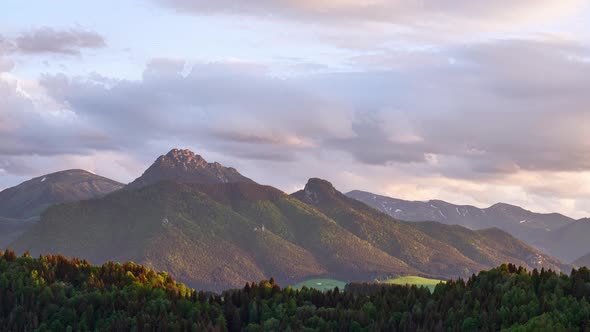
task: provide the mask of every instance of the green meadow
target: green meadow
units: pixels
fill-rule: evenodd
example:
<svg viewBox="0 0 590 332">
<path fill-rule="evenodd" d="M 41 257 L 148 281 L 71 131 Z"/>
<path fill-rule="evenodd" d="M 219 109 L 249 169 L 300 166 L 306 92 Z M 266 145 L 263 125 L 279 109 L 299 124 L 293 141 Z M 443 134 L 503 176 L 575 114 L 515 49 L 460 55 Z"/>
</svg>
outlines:
<svg viewBox="0 0 590 332">
<path fill-rule="evenodd" d="M 291 287 L 295 289 L 301 289 L 304 285 L 308 288 L 313 288 L 321 291 L 325 291 L 333 289 L 337 287 L 342 291 L 346 285 L 345 282 L 333 279 L 310 279 L 297 284 Z"/>
<path fill-rule="evenodd" d="M 389 279 L 378 282 L 397 285 L 410 285 L 423 286 L 429 288 L 432 292 L 438 283 L 445 283 L 445 281 L 436 279 L 430 279 L 417 276 L 404 276 L 406 277 L 401 277 L 393 279 Z"/>
</svg>

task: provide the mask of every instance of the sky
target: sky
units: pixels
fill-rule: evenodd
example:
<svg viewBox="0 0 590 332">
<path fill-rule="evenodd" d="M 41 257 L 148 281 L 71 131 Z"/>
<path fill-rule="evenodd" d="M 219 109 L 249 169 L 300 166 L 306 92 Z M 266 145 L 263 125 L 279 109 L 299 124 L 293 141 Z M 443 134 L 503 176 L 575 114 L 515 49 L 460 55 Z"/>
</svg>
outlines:
<svg viewBox="0 0 590 332">
<path fill-rule="evenodd" d="M 126 183 L 136 178 L 159 156 L 174 148 L 188 148 L 208 159 L 233 167 L 259 183 L 272 185 L 288 193 L 301 189 L 312 176 L 328 179 L 342 192 L 357 189 L 409 200 L 443 199 L 453 203 L 486 207 L 502 201 L 540 212 L 559 212 L 578 218 L 590 216 L 590 53 L 590 0 L 404 0 L 189 0 L 65 1 L 4 0 L 0 4 L 0 189 L 11 187 L 30 178 L 65 169 L 80 168 Z"/>
</svg>

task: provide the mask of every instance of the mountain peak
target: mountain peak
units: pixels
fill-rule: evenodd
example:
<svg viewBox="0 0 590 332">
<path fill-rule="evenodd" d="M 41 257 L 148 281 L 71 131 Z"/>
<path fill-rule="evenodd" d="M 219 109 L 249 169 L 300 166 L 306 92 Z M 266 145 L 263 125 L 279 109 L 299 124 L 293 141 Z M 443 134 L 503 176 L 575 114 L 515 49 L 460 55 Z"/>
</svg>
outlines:
<svg viewBox="0 0 590 332">
<path fill-rule="evenodd" d="M 95 198 L 102 196 L 120 189 L 125 185 L 115 181 L 92 173 L 81 169 L 69 169 L 39 176 L 31 179 L 13 187 L 0 191 L 0 218 L 23 219 L 37 218 L 50 205 Z"/>
<path fill-rule="evenodd" d="M 302 200 L 310 204 L 318 204 L 323 201 L 335 195 L 337 191 L 333 185 L 329 181 L 318 178 L 310 178 L 305 186 L 304 190 L 297 193 L 297 196 Z"/>
<path fill-rule="evenodd" d="M 198 168 L 204 168 L 208 166 L 207 161 L 199 155 L 196 154 L 190 150 L 186 149 L 179 149 L 175 148 L 170 151 L 165 155 L 160 156 L 156 161 L 156 163 L 164 164 L 168 167 L 180 167 L 185 169 Z"/>
<path fill-rule="evenodd" d="M 518 206 L 500 202 L 501 203 L 497 203 L 491 206 L 489 209 L 493 210 L 508 211 L 517 212 L 515 211 L 523 212 L 521 211 L 527 212 L 529 212 L 528 211 Z"/>
<path fill-rule="evenodd" d="M 143 175 L 128 185 L 128 188 L 136 189 L 165 180 L 186 183 L 223 183 L 246 182 L 254 182 L 250 179 L 243 176 L 236 170 L 230 167 L 225 167 L 217 162 L 209 163 L 202 157 L 187 149 L 175 149 L 170 150 L 166 155 L 159 156 L 156 160 L 143 174 Z"/>
<path fill-rule="evenodd" d="M 337 192 L 334 186 L 329 181 L 319 178 L 310 178 L 307 183 L 305 187 L 305 190 L 316 191 L 328 191 L 333 193 Z"/>
</svg>

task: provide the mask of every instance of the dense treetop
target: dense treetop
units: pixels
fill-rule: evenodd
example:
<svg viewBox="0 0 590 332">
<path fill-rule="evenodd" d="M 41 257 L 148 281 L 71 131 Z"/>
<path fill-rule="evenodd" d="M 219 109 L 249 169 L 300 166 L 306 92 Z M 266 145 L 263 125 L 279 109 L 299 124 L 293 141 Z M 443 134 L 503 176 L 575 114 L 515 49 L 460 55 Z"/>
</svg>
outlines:
<svg viewBox="0 0 590 332">
<path fill-rule="evenodd" d="M 590 270 L 583 268 L 568 275 L 543 270 L 530 272 L 510 264 L 474 275 L 466 281 L 459 280 L 437 285 L 433 293 L 425 288 L 364 283 L 351 283 L 345 289 L 322 292 L 307 288 L 297 291 L 289 287 L 281 288 L 272 280 L 246 284 L 245 288 L 226 291 L 220 295 L 194 291 L 175 281 L 165 272 L 158 273 L 135 263 L 107 263 L 96 267 L 83 260 L 66 258 L 62 256 L 18 257 L 12 251 L 0 252 L 0 330 L 15 331 L 95 331 L 148 331 L 161 330 L 184 331 L 428 331 L 495 331 L 503 329 L 511 331 L 526 331 L 540 329 L 559 331 L 590 331 Z"/>
</svg>

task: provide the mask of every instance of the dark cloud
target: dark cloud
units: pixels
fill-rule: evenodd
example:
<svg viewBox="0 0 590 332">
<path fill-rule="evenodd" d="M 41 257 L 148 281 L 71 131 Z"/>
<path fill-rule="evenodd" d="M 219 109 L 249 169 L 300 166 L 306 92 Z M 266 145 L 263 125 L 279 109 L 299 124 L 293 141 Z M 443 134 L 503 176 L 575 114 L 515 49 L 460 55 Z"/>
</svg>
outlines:
<svg viewBox="0 0 590 332">
<path fill-rule="evenodd" d="M 96 32 L 88 31 L 77 28 L 65 30 L 58 30 L 48 27 L 42 27 L 20 34 L 14 41 L 16 51 L 25 54 L 30 54 L 53 53 L 71 55 L 78 55 L 82 49 L 93 49 L 105 47 L 106 45 L 104 38 Z"/>
</svg>

